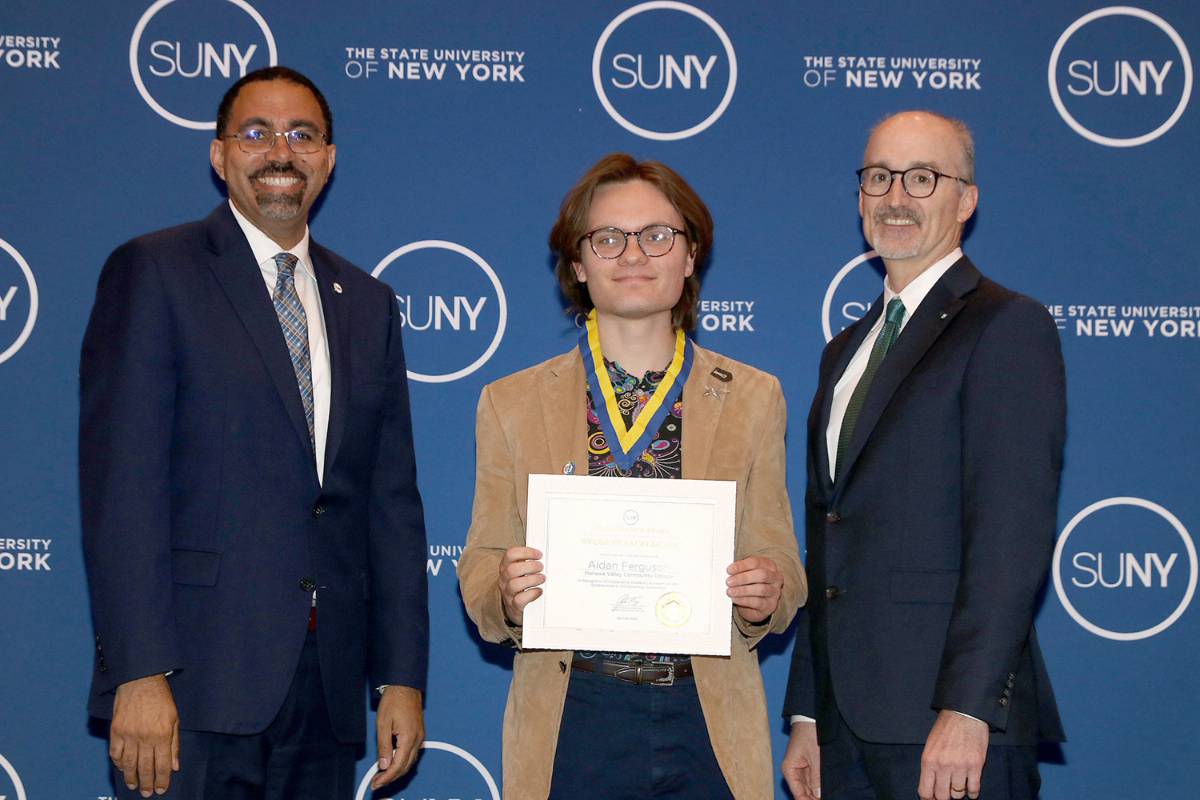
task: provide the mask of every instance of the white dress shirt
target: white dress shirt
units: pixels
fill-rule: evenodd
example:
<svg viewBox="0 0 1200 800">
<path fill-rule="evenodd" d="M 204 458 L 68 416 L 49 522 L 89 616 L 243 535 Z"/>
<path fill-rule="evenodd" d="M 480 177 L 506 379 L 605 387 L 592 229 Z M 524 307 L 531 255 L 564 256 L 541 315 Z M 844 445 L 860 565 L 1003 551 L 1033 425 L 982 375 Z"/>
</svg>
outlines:
<svg viewBox="0 0 1200 800">
<path fill-rule="evenodd" d="M 295 269 L 295 286 L 306 316 L 314 398 L 314 437 L 317 477 L 322 482 L 330 407 L 331 387 L 330 378 L 331 372 L 329 351 L 319 292 L 309 253 L 310 236 L 307 226 L 303 237 L 293 248 L 285 250 L 257 228 L 230 201 L 229 205 L 250 246 L 265 283 L 269 297 L 273 297 L 278 274 L 274 258 L 279 252 L 289 252 L 299 259 Z"/>
</svg>

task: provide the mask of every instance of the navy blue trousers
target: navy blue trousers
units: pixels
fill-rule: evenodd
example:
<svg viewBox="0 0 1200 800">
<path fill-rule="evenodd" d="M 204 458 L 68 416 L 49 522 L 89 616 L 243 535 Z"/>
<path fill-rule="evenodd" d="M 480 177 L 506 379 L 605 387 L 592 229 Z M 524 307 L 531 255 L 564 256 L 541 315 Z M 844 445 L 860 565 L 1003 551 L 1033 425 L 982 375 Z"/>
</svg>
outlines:
<svg viewBox="0 0 1200 800">
<path fill-rule="evenodd" d="M 822 800 L 916 800 L 920 775 L 920 760 L 925 745 L 871 743 L 858 738 L 849 728 L 839 713 L 836 736 L 820 746 Z M 995 746 L 989 746 L 981 779 L 980 800 L 1036 800 L 1041 785 L 1035 746 Z"/>
<path fill-rule="evenodd" d="M 556 752 L 550 800 L 577 800 L 588 797 L 616 800 L 623 798 L 676 798 L 680 800 L 733 800 L 711 747 L 694 680 L 688 678 L 668 687 L 629 684 L 604 675 L 575 671 L 571 675 Z"/>
<path fill-rule="evenodd" d="M 322 688 L 315 633 L 308 634 L 297 671 L 279 713 L 269 727 L 257 735 L 236 735 L 180 730 L 181 771 L 173 774 L 168 792 L 160 797 L 180 800 L 352 800 L 355 791 L 354 774 L 358 745 L 339 743 L 334 736 Z M 142 795 L 126 788 L 122 773 L 114 771 L 114 782 L 119 799 L 132 800 Z"/>
</svg>

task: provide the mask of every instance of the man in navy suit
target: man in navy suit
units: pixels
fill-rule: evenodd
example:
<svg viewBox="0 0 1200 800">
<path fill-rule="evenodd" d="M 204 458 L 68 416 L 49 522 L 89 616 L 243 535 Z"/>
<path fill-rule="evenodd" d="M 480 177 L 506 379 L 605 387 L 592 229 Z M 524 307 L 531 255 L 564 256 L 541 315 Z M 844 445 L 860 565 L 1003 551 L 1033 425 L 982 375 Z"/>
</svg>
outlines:
<svg viewBox="0 0 1200 800">
<path fill-rule="evenodd" d="M 813 590 L 799 626 L 784 712 L 791 717 L 791 737 L 782 767 L 790 790 L 797 798 L 986 798 L 1035 798 L 1040 784 L 1035 753 L 1038 740 L 1062 740 L 1062 728 L 1031 620 L 1052 553 L 1065 426 L 1065 374 L 1056 327 L 1043 306 L 984 277 L 960 251 L 962 232 L 978 201 L 971 135 L 963 123 L 929 112 L 905 112 L 885 119 L 871 132 L 859 177 L 863 232 L 886 266 L 884 290 L 866 317 L 833 339 L 822 354 L 818 387 L 808 419 L 807 568 Z"/>
<path fill-rule="evenodd" d="M 117 248 L 103 268 L 81 355 L 80 478 L 84 544 L 96 637 L 90 714 L 111 719 L 110 751 L 121 796 L 161 794 L 181 798 L 351 798 L 354 792 L 354 765 L 363 737 L 368 686 L 377 694 L 378 786 L 390 782 L 410 768 L 423 740 L 422 702 L 428 646 L 424 521 L 416 480 L 400 317 L 393 291 L 310 239 L 307 219 L 335 164 L 331 113 L 312 81 L 287 68 L 275 67 L 247 74 L 222 99 L 209 158 L 230 197 L 204 220 L 143 236 Z"/>
</svg>

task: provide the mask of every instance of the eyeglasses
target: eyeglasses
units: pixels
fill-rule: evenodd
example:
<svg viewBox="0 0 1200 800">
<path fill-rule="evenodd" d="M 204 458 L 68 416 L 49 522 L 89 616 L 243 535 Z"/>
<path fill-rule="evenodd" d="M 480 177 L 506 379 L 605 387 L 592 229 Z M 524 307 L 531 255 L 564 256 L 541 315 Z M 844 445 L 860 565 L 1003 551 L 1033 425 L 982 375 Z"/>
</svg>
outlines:
<svg viewBox="0 0 1200 800">
<path fill-rule="evenodd" d="M 595 255 L 603 259 L 615 259 L 621 256 L 627 248 L 629 236 L 635 236 L 642 252 L 649 257 L 661 257 L 670 252 L 677 234 L 682 234 L 686 236 L 686 232 L 663 224 L 655 224 L 646 227 L 639 231 L 624 231 L 616 227 L 603 227 L 587 233 L 578 241 L 589 240 L 591 248 Z"/>
<path fill-rule="evenodd" d="M 925 167 L 915 167 L 902 171 L 893 170 L 880 166 L 867 166 L 855 171 L 859 178 L 859 186 L 864 194 L 874 197 L 884 196 L 890 191 L 894 176 L 901 175 L 901 186 L 910 197 L 919 199 L 931 196 L 937 188 L 938 177 L 959 181 L 965 185 L 970 185 L 970 181 Z"/>
<path fill-rule="evenodd" d="M 261 154 L 269 152 L 274 146 L 276 137 L 282 137 L 292 152 L 298 154 L 311 154 L 319 151 L 326 145 L 325 134 L 309 129 L 294 129 L 281 132 L 258 126 L 252 126 L 237 133 L 222 137 L 236 140 L 240 149 L 247 154 Z"/>
</svg>

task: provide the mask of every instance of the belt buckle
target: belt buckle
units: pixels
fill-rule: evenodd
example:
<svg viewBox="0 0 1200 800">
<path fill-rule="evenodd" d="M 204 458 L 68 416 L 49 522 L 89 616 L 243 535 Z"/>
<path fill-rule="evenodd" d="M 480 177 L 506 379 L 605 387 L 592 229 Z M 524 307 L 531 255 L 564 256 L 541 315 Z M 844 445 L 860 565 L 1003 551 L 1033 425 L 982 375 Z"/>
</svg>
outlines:
<svg viewBox="0 0 1200 800">
<path fill-rule="evenodd" d="M 648 682 L 648 685 L 660 687 L 666 687 L 673 686 L 675 682 L 675 664 L 671 662 L 655 664 L 656 668 L 665 668 L 667 671 L 667 675 Z"/>
</svg>

